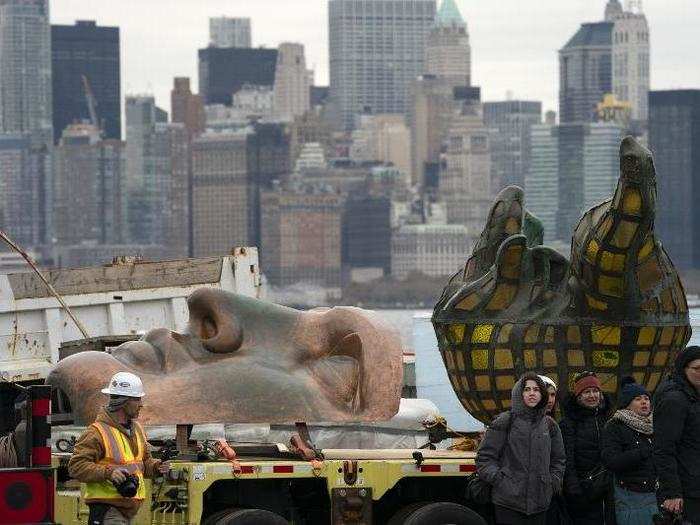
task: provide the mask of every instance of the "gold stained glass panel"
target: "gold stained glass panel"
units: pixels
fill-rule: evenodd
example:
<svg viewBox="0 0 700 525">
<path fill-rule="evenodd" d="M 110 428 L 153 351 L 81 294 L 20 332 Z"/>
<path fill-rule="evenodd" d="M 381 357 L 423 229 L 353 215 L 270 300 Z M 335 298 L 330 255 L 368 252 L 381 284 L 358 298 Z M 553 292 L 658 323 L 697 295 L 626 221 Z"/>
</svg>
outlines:
<svg viewBox="0 0 700 525">
<path fill-rule="evenodd" d="M 507 349 L 496 349 L 494 357 L 494 365 L 496 369 L 513 369 L 513 361 L 512 354 L 511 350 Z"/>
<path fill-rule="evenodd" d="M 478 294 L 474 293 L 468 295 L 457 304 L 454 308 L 461 310 L 466 310 L 468 311 L 474 309 L 479 303 L 481 299 Z"/>
<path fill-rule="evenodd" d="M 637 268 L 637 275 L 641 291 L 643 292 L 647 292 L 656 286 L 662 278 L 662 273 L 656 257 L 651 257 Z"/>
<path fill-rule="evenodd" d="M 509 340 L 510 335 L 513 327 L 513 325 L 509 323 L 502 326 L 499 333 L 498 338 L 498 342 L 501 343 L 507 343 Z"/>
<path fill-rule="evenodd" d="M 510 408 L 511 404 L 511 400 L 509 399 L 504 399 L 506 400 L 502 400 L 502 406 L 506 409 Z M 512 389 L 512 387 L 509 388 Z"/>
<path fill-rule="evenodd" d="M 587 294 L 586 295 L 587 302 L 589 306 L 590 307 L 594 309 L 603 311 L 607 310 L 607 304 L 604 302 L 598 300 L 591 296 Z"/>
<path fill-rule="evenodd" d="M 464 337 L 465 325 L 459 324 L 453 324 L 448 326 L 448 339 L 454 344 L 459 344 L 463 341 Z"/>
<path fill-rule="evenodd" d="M 638 262 L 643 262 L 651 253 L 654 246 L 654 242 L 652 237 L 648 237 L 638 254 Z"/>
<path fill-rule="evenodd" d="M 624 291 L 624 280 L 620 277 L 612 277 L 601 274 L 598 279 L 598 291 L 602 294 L 608 296 L 622 298 Z"/>
<path fill-rule="evenodd" d="M 472 334 L 471 341 L 473 343 L 489 343 L 493 332 L 494 326 L 489 324 L 483 324 L 481 325 L 476 325 Z"/>
<path fill-rule="evenodd" d="M 523 354 L 526 368 L 531 368 L 535 367 L 536 363 L 536 358 L 535 351 L 531 349 L 526 349 L 528 350 L 524 350 Z"/>
<path fill-rule="evenodd" d="M 617 375 L 610 373 L 597 373 L 598 377 L 601 383 L 602 388 L 604 392 L 611 393 L 615 393 L 617 390 Z"/>
<path fill-rule="evenodd" d="M 655 366 L 659 366 L 663 367 L 667 365 L 669 352 L 667 351 L 658 351 L 654 356 L 653 361 L 653 365 Z"/>
<path fill-rule="evenodd" d="M 514 279 L 518 279 L 520 272 L 520 264 L 523 248 L 520 246 L 511 246 L 506 252 L 502 263 L 499 269 L 501 275 L 507 278 Z"/>
<path fill-rule="evenodd" d="M 613 234 L 611 242 L 613 245 L 619 248 L 628 248 L 631 243 L 635 233 L 636 233 L 639 223 L 622 220 L 618 225 Z"/>
<path fill-rule="evenodd" d="M 480 391 L 489 391 L 491 388 L 490 377 L 485 375 L 479 375 L 475 377 L 476 390 Z"/>
<path fill-rule="evenodd" d="M 591 264 L 595 264 L 595 259 L 597 254 L 599 250 L 599 245 L 595 239 L 591 239 L 586 250 L 585 255 L 586 253 L 586 258 Z"/>
<path fill-rule="evenodd" d="M 515 285 L 500 283 L 497 287 L 486 307 L 487 310 L 502 310 L 508 307 L 511 303 L 516 295 L 517 289 Z"/>
<path fill-rule="evenodd" d="M 659 383 L 661 377 L 661 373 L 659 372 L 655 372 L 650 375 L 650 377 L 649 382 L 647 386 L 647 390 L 651 391 L 655 390 Z"/>
<path fill-rule="evenodd" d="M 674 327 L 665 326 L 662 330 L 659 340 L 659 345 L 663 346 L 667 346 L 671 344 L 673 337 Z"/>
<path fill-rule="evenodd" d="M 592 352 L 592 361 L 594 367 L 610 368 L 615 367 L 619 364 L 619 352 L 611 350 L 596 350 Z"/>
<path fill-rule="evenodd" d="M 542 354 L 543 358 L 543 366 L 547 368 L 551 368 L 557 365 L 556 349 L 544 349 Z"/>
<path fill-rule="evenodd" d="M 623 209 L 626 214 L 633 215 L 641 216 L 641 209 L 642 201 L 640 192 L 636 189 L 627 189 L 624 196 L 623 201 Z"/>
<path fill-rule="evenodd" d="M 674 343 L 676 346 L 680 346 L 683 344 L 685 333 L 685 328 L 681 327 L 680 327 L 676 329 Z"/>
<path fill-rule="evenodd" d="M 525 334 L 525 338 L 524 339 L 526 343 L 536 343 L 538 338 L 539 326 L 537 325 L 531 325 L 527 330 Z"/>
<path fill-rule="evenodd" d="M 644 346 L 648 346 L 653 344 L 656 333 L 656 328 L 652 327 L 642 327 L 639 332 L 637 344 Z"/>
<path fill-rule="evenodd" d="M 634 353 L 633 364 L 634 367 L 645 367 L 649 364 L 650 356 L 650 351 L 638 351 Z"/>
<path fill-rule="evenodd" d="M 635 372 L 632 374 L 635 380 L 638 384 L 643 384 L 644 378 L 644 373 L 642 372 Z"/>
<path fill-rule="evenodd" d="M 580 327 L 574 325 L 567 327 L 567 341 L 570 343 L 581 343 Z"/>
<path fill-rule="evenodd" d="M 451 351 L 445 351 L 444 354 L 447 365 L 448 370 L 453 370 L 455 367 L 453 356 Z"/>
<path fill-rule="evenodd" d="M 594 325 L 591 329 L 591 337 L 593 343 L 607 345 L 619 345 L 621 336 L 621 328 L 617 326 Z"/>
<path fill-rule="evenodd" d="M 547 343 L 552 343 L 554 340 L 554 327 L 552 326 L 548 326 L 545 333 L 544 342 Z"/>
<path fill-rule="evenodd" d="M 567 353 L 568 362 L 569 366 L 576 366 L 581 367 L 585 365 L 585 361 L 584 354 L 582 350 L 574 349 L 570 349 Z"/>
<path fill-rule="evenodd" d="M 515 383 L 515 378 L 511 375 L 506 375 L 502 376 L 496 376 L 495 380 L 496 384 L 496 388 L 499 390 L 503 390 L 507 391 L 512 390 Z"/>
<path fill-rule="evenodd" d="M 464 352 L 460 351 L 456 351 L 456 361 L 458 369 L 462 372 L 466 372 L 465 359 Z"/>
<path fill-rule="evenodd" d="M 490 399 L 482 399 L 482 404 L 485 410 L 495 410 L 496 408 L 496 404 L 494 400 Z"/>
<path fill-rule="evenodd" d="M 600 267 L 602 270 L 607 272 L 622 273 L 624 269 L 625 259 L 626 258 L 624 254 L 614 254 L 607 251 L 603 251 L 601 255 L 600 262 Z"/>
<path fill-rule="evenodd" d="M 488 368 L 488 349 L 474 349 L 471 351 L 472 367 L 477 370 L 484 370 Z"/>
</svg>

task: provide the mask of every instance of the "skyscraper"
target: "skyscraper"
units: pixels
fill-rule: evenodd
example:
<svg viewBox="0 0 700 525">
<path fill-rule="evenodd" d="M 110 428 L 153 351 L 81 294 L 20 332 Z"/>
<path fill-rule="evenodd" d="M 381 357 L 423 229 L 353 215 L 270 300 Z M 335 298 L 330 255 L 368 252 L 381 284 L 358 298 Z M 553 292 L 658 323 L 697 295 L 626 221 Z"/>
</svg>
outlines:
<svg viewBox="0 0 700 525">
<path fill-rule="evenodd" d="M 278 53 L 276 49 L 269 49 L 223 48 L 210 47 L 198 50 L 199 64 L 199 90 L 205 104 L 222 104 L 230 106 L 232 102 L 232 95 L 237 92 L 246 84 L 270 87 L 274 86 Z"/>
<path fill-rule="evenodd" d="M 338 128 L 348 130 L 353 127 L 355 114 L 364 112 L 381 113 L 404 113 L 408 107 L 411 82 L 425 71 L 425 45 L 427 37 L 434 24 L 436 8 L 436 0 L 413 0 L 409 2 L 398 2 L 394 0 L 375 0 L 364 2 L 353 0 L 329 0 L 330 99 L 337 107 L 339 114 Z"/>
<path fill-rule="evenodd" d="M 54 141 L 58 142 L 67 126 L 75 122 L 87 121 L 91 118 L 83 76 L 94 98 L 98 126 L 102 127 L 103 137 L 121 140 L 120 45 L 120 35 L 118 27 L 97 26 L 94 21 L 77 21 L 75 25 L 51 25 L 53 104 L 53 123 Z"/>
<path fill-rule="evenodd" d="M 278 120 L 290 121 L 295 117 L 303 115 L 310 109 L 310 89 L 312 82 L 312 73 L 306 69 L 306 64 L 303 45 L 294 43 L 281 43 L 278 49 L 274 86 L 274 115 Z"/>
<path fill-rule="evenodd" d="M 12 133 L 31 132 L 41 130 L 50 134 L 52 125 L 51 40 L 49 21 L 49 0 L 0 0 L 0 132 Z"/>
<path fill-rule="evenodd" d="M 425 73 L 444 79 L 454 85 L 467 86 L 471 84 L 471 50 L 467 26 L 454 0 L 443 0 L 436 16 L 435 23 L 428 36 L 426 46 L 426 52 Z"/>
<path fill-rule="evenodd" d="M 596 105 L 602 100 L 604 95 L 612 92 L 612 37 L 614 22 L 583 23 L 575 34 L 559 52 L 559 66 L 560 72 L 559 95 L 560 123 L 583 122 L 594 121 Z"/>
<path fill-rule="evenodd" d="M 189 136 L 191 137 L 204 131 L 205 123 L 205 115 L 202 97 L 191 92 L 189 77 L 175 77 L 173 88 L 171 91 L 171 101 L 172 123 L 183 123 L 188 132 Z"/>
<path fill-rule="evenodd" d="M 539 124 L 531 126 L 531 151 L 530 168 L 525 174 L 524 187 L 526 208 L 540 220 L 544 229 L 544 241 L 551 241 L 557 238 L 557 220 L 559 181 L 558 127 L 553 124 Z"/>
<path fill-rule="evenodd" d="M 700 268 L 700 210 L 697 205 L 700 194 L 700 90 L 650 91 L 649 141 L 657 173 L 657 205 L 656 230 L 662 243 L 675 264 L 681 269 Z"/>
<path fill-rule="evenodd" d="M 523 187 L 525 180 L 525 175 L 529 169 L 531 148 L 530 139 L 531 134 L 530 129 L 533 124 L 539 124 L 542 119 L 541 102 L 512 100 L 497 102 L 484 102 L 484 123 L 494 131 L 491 137 L 492 169 L 492 184 L 496 193 L 504 187 L 512 184 Z"/>
<path fill-rule="evenodd" d="M 223 48 L 235 47 L 242 48 L 251 48 L 251 22 L 250 18 L 235 18 L 222 16 L 209 18 L 210 36 L 210 45 L 214 47 Z"/>
</svg>

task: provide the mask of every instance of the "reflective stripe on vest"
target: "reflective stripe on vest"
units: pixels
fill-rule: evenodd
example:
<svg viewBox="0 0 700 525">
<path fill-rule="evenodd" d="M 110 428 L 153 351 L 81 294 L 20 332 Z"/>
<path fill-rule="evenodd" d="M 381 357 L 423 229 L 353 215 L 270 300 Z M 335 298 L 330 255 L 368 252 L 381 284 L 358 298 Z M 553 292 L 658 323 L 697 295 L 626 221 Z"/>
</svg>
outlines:
<svg viewBox="0 0 700 525">
<path fill-rule="evenodd" d="M 118 467 L 136 476 L 140 482 L 136 496 L 131 499 L 143 500 L 145 497 L 144 468 L 143 461 L 146 444 L 146 439 L 143 429 L 137 422 L 132 421 L 133 431 L 136 438 L 137 451 L 134 455 L 129 438 L 118 429 L 102 422 L 96 422 L 91 425 L 97 430 L 101 437 L 105 453 L 104 457 L 97 462 L 101 465 Z M 109 479 L 105 481 L 86 483 L 84 499 L 124 499 Z"/>
</svg>

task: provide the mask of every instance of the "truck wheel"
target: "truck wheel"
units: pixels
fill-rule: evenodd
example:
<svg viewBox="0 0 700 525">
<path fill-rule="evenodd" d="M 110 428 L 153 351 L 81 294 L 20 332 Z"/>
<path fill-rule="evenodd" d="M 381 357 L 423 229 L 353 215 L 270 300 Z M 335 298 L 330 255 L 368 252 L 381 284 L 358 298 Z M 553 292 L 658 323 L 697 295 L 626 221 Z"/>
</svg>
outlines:
<svg viewBox="0 0 700 525">
<path fill-rule="evenodd" d="M 392 516 L 387 525 L 404 525 L 406 518 L 419 508 L 430 503 L 428 502 L 419 502 L 410 504 L 403 507 Z"/>
<path fill-rule="evenodd" d="M 438 502 L 425 505 L 419 508 L 409 515 L 403 522 L 404 525 L 487 525 L 485 520 L 475 512 L 459 504 L 447 502 Z"/>
<path fill-rule="evenodd" d="M 216 521 L 216 525 L 289 525 L 288 521 L 279 515 L 269 511 L 260 509 L 239 509 L 237 510 L 232 510 Z"/>
</svg>

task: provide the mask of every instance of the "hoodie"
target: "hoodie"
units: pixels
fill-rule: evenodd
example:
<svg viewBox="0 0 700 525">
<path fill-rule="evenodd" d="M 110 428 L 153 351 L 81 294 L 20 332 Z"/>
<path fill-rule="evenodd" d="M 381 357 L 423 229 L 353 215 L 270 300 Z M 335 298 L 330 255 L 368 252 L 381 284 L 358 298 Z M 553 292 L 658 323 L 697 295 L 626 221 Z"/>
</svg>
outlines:
<svg viewBox="0 0 700 525">
<path fill-rule="evenodd" d="M 492 485 L 492 500 L 494 504 L 529 515 L 545 512 L 549 506 L 553 493 L 560 492 L 565 468 L 565 454 L 560 429 L 551 417 L 544 415 L 546 403 L 546 390 L 543 384 L 540 386 L 545 402 L 533 408 L 527 407 L 523 400 L 523 391 L 525 378 L 521 378 L 513 387 L 511 395 L 511 410 L 498 416 L 487 431 L 477 453 L 476 466 L 480 477 Z"/>
<path fill-rule="evenodd" d="M 700 347 L 689 347 L 677 356 L 673 373 L 659 386 L 654 396 L 654 448 L 653 453 L 654 463 L 659 479 L 658 494 L 661 500 L 679 498 L 700 498 L 700 452 L 700 394 L 687 380 L 684 368 L 692 361 L 700 358 Z"/>
</svg>

